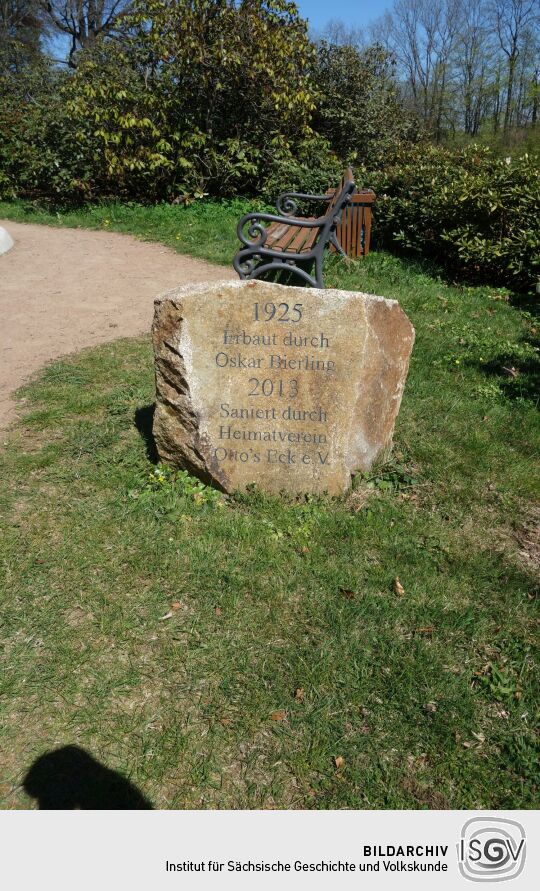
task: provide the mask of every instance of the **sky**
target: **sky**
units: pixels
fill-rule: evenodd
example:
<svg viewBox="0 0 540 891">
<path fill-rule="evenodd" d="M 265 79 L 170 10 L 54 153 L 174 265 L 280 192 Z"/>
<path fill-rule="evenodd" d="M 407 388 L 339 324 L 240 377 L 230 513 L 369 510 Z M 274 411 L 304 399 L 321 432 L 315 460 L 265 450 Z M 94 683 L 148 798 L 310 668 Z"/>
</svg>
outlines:
<svg viewBox="0 0 540 891">
<path fill-rule="evenodd" d="M 359 27 L 366 25 L 377 18 L 392 5 L 392 0 L 296 0 L 301 15 L 309 20 L 313 31 L 321 31 L 330 19 L 343 20 L 347 26 Z"/>
</svg>

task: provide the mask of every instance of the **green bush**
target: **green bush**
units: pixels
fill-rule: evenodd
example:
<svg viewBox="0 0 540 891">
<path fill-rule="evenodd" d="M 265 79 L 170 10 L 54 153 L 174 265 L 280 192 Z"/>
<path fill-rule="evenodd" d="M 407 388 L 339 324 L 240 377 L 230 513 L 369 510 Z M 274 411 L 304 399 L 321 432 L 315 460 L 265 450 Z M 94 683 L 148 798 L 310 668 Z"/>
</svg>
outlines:
<svg viewBox="0 0 540 891">
<path fill-rule="evenodd" d="M 0 77 L 0 197 L 11 199 L 17 197 L 45 197 L 59 204 L 78 203 L 93 196 L 89 186 L 99 153 L 97 143 L 89 126 L 82 135 L 67 106 L 66 89 L 70 81 L 68 76 L 43 59 L 34 66 L 29 66 L 15 75 L 6 73 Z"/>
<path fill-rule="evenodd" d="M 123 20 L 122 40 L 100 40 L 79 55 L 76 73 L 61 71 L 41 56 L 18 67 L 0 65 L 0 198 L 40 198 L 61 206 L 105 199 L 135 200 L 143 203 L 188 201 L 194 197 L 256 196 L 270 203 L 285 190 L 319 192 L 336 183 L 346 162 L 356 164 L 359 183 L 376 190 L 375 235 L 381 243 L 435 259 L 454 275 L 522 289 L 535 285 L 540 276 L 540 163 L 533 154 L 505 158 L 485 146 L 450 149 L 417 142 L 421 135 L 399 103 L 391 58 L 379 45 L 360 52 L 353 47 L 310 44 L 305 23 L 289 0 L 197 0 L 136 0 Z"/>
<path fill-rule="evenodd" d="M 41 197 L 63 203 L 108 197 L 147 201 L 176 200 L 191 195 L 230 197 L 240 194 L 260 194 L 268 178 L 279 179 L 279 170 L 299 165 L 313 138 L 310 122 L 315 94 L 309 74 L 313 48 L 297 8 L 286 0 L 180 0 L 172 5 L 168 0 L 137 0 L 123 20 L 124 33 L 121 40 L 100 40 L 79 55 L 76 73 L 63 74 L 44 62 L 22 76 L 7 72 L 0 80 L 0 187 L 4 196 Z"/>
<path fill-rule="evenodd" d="M 129 21 L 129 29 L 122 42 L 102 41 L 85 54 L 67 89 L 68 108 L 84 134 L 90 128 L 98 147 L 92 191 L 145 200 L 174 200 L 190 194 L 226 197 L 259 192 L 277 151 L 294 156 L 295 148 L 311 135 L 309 122 L 314 100 L 308 78 L 311 49 L 305 25 L 294 6 L 284 0 L 200 0 L 197 4 L 184 0 L 172 4 L 164 0 L 145 0 L 134 5 Z"/>
<path fill-rule="evenodd" d="M 337 184 L 343 172 L 343 163 L 331 149 L 325 138 L 314 134 L 300 142 L 294 147 L 276 140 L 275 149 L 270 159 L 262 181 L 261 194 L 266 201 L 273 203 L 279 194 L 285 191 L 298 191 L 313 194 L 323 193 L 330 187 Z"/>
<path fill-rule="evenodd" d="M 540 279 L 540 157 L 526 155 L 514 158 L 497 158 L 489 148 L 472 146 L 456 152 L 433 146 L 400 148 L 384 169 L 361 172 L 364 182 L 376 191 L 375 229 L 378 242 L 400 247 L 434 259 L 458 276 L 526 290 Z"/>
</svg>

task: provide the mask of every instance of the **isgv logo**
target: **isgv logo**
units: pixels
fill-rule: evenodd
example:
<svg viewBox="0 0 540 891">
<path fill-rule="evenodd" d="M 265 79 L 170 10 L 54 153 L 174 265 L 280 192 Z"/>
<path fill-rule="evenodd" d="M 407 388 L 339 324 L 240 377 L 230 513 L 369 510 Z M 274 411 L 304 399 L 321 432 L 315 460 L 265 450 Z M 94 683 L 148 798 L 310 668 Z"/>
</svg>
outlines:
<svg viewBox="0 0 540 891">
<path fill-rule="evenodd" d="M 521 873 L 525 865 L 526 849 L 526 840 L 524 828 L 516 821 L 494 817 L 476 817 L 467 821 L 462 829 L 458 850 L 459 869 L 462 876 L 472 881 L 503 881 L 513 879 Z"/>
</svg>

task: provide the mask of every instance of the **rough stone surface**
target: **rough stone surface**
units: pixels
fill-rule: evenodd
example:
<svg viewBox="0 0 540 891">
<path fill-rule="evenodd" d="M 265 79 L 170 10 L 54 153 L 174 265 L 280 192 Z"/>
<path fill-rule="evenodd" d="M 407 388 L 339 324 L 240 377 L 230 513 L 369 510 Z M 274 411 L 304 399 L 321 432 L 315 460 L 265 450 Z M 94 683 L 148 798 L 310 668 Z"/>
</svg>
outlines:
<svg viewBox="0 0 540 891">
<path fill-rule="evenodd" d="M 365 471 L 389 449 L 405 383 L 415 331 L 397 302 L 362 293 L 289 287 L 261 281 L 223 282 L 180 287 L 156 299 L 153 329 L 157 398 L 153 430 L 160 457 L 227 491 L 241 490 L 253 483 L 265 491 L 339 494 L 346 490 L 355 471 Z"/>
<path fill-rule="evenodd" d="M 0 226 L 0 255 L 6 252 L 12 248 L 14 244 L 13 240 L 8 231 L 4 228 Z"/>
</svg>

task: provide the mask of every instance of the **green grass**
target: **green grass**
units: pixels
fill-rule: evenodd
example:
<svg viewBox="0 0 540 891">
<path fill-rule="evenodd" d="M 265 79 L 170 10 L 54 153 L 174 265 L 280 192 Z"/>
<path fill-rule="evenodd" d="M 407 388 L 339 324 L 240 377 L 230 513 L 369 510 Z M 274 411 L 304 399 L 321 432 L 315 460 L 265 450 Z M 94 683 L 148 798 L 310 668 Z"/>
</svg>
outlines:
<svg viewBox="0 0 540 891">
<path fill-rule="evenodd" d="M 153 391 L 152 356 L 148 340 L 120 341 L 50 365 L 24 392 L 27 416 L 12 432 L 0 458 L 2 632 L 0 808 L 31 806 L 19 783 L 37 756 L 60 745 L 76 744 L 132 780 L 156 807 L 281 808 L 531 808 L 538 805 L 535 662 L 538 562 L 538 341 L 534 316 L 510 304 L 501 290 L 454 288 L 406 261 L 375 252 L 365 262 L 327 264 L 327 284 L 397 297 L 416 327 L 417 338 L 397 429 L 393 457 L 342 499 L 285 500 L 256 493 L 219 502 L 205 490 L 200 494 L 180 475 L 156 472 L 148 433 Z M 99 208 L 55 219 L 58 224 L 103 225 L 159 239 L 201 256 L 222 260 L 235 249 L 232 227 L 240 206 L 207 204 L 187 208 Z M 0 205 L 0 216 L 36 219 L 20 207 Z M 396 575 L 406 594 L 394 593 Z"/>
</svg>

